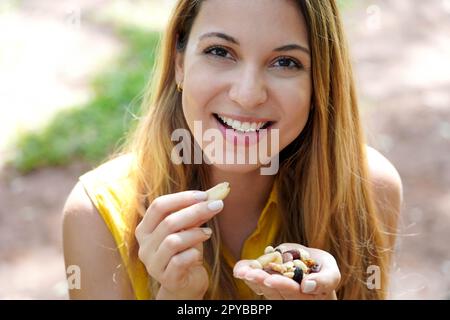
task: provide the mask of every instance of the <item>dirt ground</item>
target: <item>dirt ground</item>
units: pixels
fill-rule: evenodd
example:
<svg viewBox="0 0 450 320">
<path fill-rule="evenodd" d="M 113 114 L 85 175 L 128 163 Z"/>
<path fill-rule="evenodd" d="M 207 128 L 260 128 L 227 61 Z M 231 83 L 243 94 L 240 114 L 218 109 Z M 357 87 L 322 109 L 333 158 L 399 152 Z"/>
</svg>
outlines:
<svg viewBox="0 0 450 320">
<path fill-rule="evenodd" d="M 398 238 L 395 267 L 392 276 L 391 299 L 450 299 L 450 251 L 447 246 L 450 241 L 449 229 L 450 219 L 450 41 L 450 0 L 420 0 L 361 1 L 344 14 L 352 54 L 364 121 L 370 144 L 382 152 L 397 168 L 402 178 L 404 189 L 404 203 Z M 67 299 L 64 266 L 61 247 L 61 210 L 65 199 L 79 175 L 90 168 L 85 164 L 75 163 L 65 168 L 44 168 L 23 177 L 6 167 L 0 174 L 0 299 Z M 96 36 L 78 44 L 81 48 L 88 48 L 102 54 Z M 117 49 L 118 43 L 109 35 L 101 35 L 104 45 Z M 84 32 L 92 35 L 96 31 L 84 25 Z M 68 86 L 76 93 L 80 86 L 76 83 Z"/>
</svg>

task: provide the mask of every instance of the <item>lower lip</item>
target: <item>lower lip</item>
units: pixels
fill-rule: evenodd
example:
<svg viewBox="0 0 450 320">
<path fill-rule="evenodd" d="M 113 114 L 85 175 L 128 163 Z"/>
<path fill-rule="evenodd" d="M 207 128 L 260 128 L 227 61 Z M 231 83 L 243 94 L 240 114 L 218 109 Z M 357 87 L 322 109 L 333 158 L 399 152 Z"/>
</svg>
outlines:
<svg viewBox="0 0 450 320">
<path fill-rule="evenodd" d="M 245 133 L 237 131 L 224 126 L 213 114 L 213 118 L 217 124 L 219 129 L 226 140 L 235 145 L 248 146 L 256 144 L 265 136 L 267 135 L 267 131 L 273 126 L 273 122 L 269 127 L 264 129 L 261 131 L 257 131 Z"/>
</svg>

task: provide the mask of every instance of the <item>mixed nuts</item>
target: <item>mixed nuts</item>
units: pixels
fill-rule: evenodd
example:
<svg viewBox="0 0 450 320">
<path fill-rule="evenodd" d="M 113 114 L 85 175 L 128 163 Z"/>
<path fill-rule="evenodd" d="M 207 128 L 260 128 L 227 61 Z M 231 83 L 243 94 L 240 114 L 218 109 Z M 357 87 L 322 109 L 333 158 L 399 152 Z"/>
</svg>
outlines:
<svg viewBox="0 0 450 320">
<path fill-rule="evenodd" d="M 307 251 L 303 249 L 291 249 L 283 252 L 278 248 L 274 248 L 271 246 L 266 247 L 263 255 L 251 262 L 250 267 L 257 269 L 261 269 L 270 274 L 279 274 L 292 279 L 300 284 L 304 275 L 321 271 L 320 270 L 320 265 L 318 264 L 312 259 Z"/>
</svg>

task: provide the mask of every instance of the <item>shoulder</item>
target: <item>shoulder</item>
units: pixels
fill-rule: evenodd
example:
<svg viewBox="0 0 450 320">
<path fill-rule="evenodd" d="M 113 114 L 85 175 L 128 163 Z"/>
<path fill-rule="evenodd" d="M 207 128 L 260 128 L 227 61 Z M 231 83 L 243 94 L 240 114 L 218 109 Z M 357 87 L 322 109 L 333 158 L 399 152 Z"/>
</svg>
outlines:
<svg viewBox="0 0 450 320">
<path fill-rule="evenodd" d="M 93 170 L 88 173 L 93 173 L 101 179 L 106 181 L 110 181 L 120 179 L 127 177 L 132 167 L 134 157 L 130 154 L 125 154 L 118 156 L 107 161 L 106 161 Z"/>
<path fill-rule="evenodd" d="M 134 297 L 126 271 L 117 267 L 123 265 L 113 237 L 98 211 L 88 196 L 82 184 L 78 182 L 69 195 L 63 208 L 63 243 L 66 268 L 70 266 L 77 266 L 80 271 L 80 280 L 79 287 L 72 288 L 69 292 L 71 298 L 80 299 L 133 299 Z"/>
<path fill-rule="evenodd" d="M 368 162 L 368 166 L 371 184 L 377 189 L 380 190 L 384 190 L 390 194 L 395 195 L 401 203 L 402 197 L 402 191 L 403 191 L 401 178 L 397 170 L 391 162 L 378 151 L 371 147 L 366 146 L 366 151 Z"/>
<path fill-rule="evenodd" d="M 95 207 L 90 200 L 81 183 L 77 182 L 73 189 L 71 191 L 65 203 L 63 211 L 64 213 L 64 217 L 67 215 L 82 214 L 85 216 L 95 216 L 97 211 Z"/>
<path fill-rule="evenodd" d="M 106 220 L 114 219 L 114 224 L 121 226 L 125 223 L 122 213 L 124 213 L 123 208 L 129 200 L 132 195 L 132 180 L 130 174 L 132 171 L 132 157 L 129 155 L 122 155 L 105 162 L 97 167 L 85 173 L 79 177 L 79 181 L 83 187 L 79 189 L 85 193 L 81 193 L 84 198 L 87 195 Z M 74 196 L 78 195 L 75 192 Z"/>
<path fill-rule="evenodd" d="M 400 213 L 403 200 L 403 188 L 401 178 L 397 170 L 391 162 L 379 152 L 373 148 L 367 146 L 366 151 L 368 162 L 368 167 L 370 183 L 372 187 L 372 191 L 379 214 L 387 232 L 396 232 L 397 224 Z"/>
</svg>

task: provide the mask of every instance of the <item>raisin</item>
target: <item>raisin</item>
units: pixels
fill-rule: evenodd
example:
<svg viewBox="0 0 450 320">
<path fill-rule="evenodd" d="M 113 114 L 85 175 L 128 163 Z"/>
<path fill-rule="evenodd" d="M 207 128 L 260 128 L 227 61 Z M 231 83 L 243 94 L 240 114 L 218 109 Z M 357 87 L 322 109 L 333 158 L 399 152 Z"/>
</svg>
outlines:
<svg viewBox="0 0 450 320">
<path fill-rule="evenodd" d="M 303 270 L 301 268 L 297 267 L 294 270 L 294 275 L 293 280 L 300 284 L 303 278 Z"/>
</svg>

